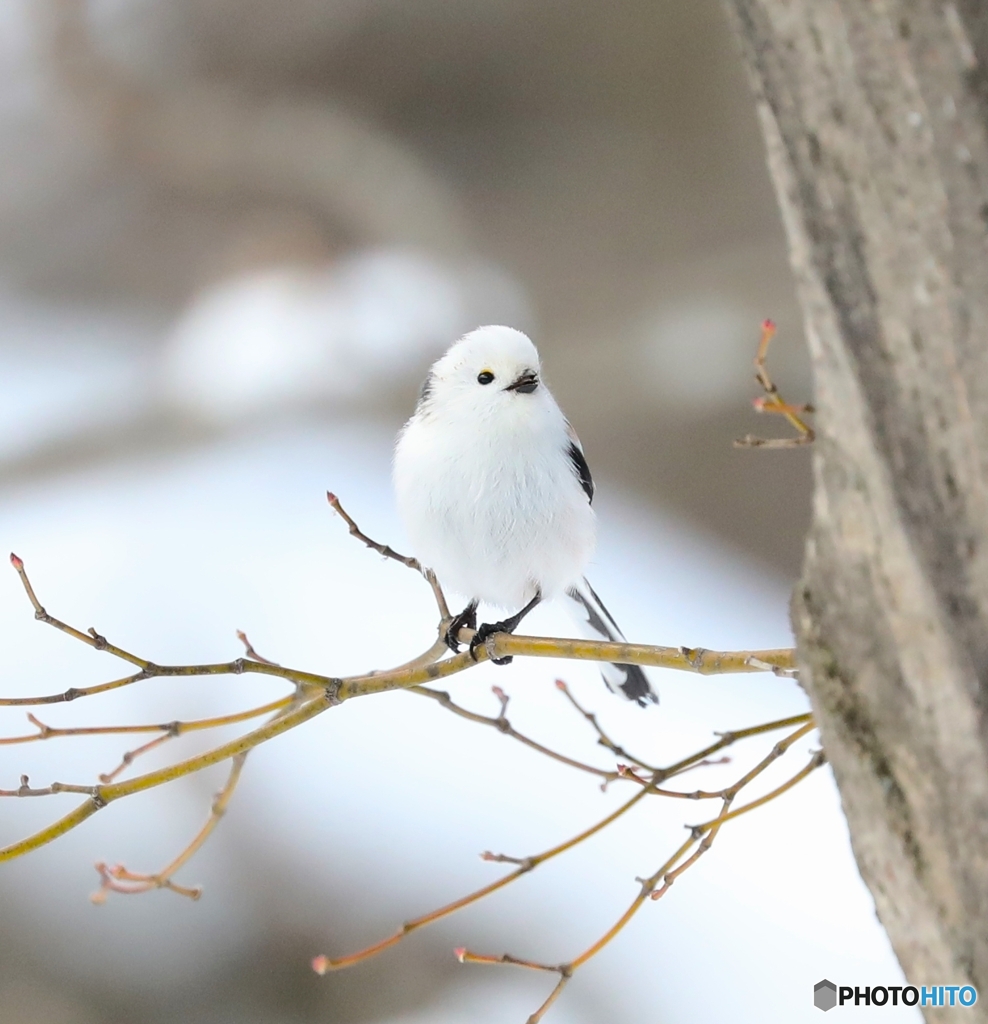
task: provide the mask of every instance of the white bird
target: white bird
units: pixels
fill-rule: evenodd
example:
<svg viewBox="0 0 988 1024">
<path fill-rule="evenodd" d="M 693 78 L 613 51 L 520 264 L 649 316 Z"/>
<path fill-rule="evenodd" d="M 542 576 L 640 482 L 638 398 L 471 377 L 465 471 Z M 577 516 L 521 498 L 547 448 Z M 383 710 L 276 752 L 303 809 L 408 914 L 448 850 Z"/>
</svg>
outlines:
<svg viewBox="0 0 988 1024">
<path fill-rule="evenodd" d="M 455 650 L 460 627 L 476 628 L 476 609 L 480 601 L 515 612 L 500 622 L 482 624 L 471 643 L 471 650 L 496 631 L 511 632 L 541 600 L 565 598 L 584 637 L 623 642 L 624 636 L 583 575 L 595 545 L 594 484 L 579 440 L 541 378 L 539 354 L 526 334 L 505 326 L 484 326 L 459 339 L 430 369 L 414 414 L 398 436 L 392 469 L 398 506 L 417 557 L 449 588 L 469 597 L 469 603 L 448 629 L 446 641 Z M 641 667 L 605 664 L 601 672 L 609 688 L 642 705 L 658 701 Z"/>
</svg>

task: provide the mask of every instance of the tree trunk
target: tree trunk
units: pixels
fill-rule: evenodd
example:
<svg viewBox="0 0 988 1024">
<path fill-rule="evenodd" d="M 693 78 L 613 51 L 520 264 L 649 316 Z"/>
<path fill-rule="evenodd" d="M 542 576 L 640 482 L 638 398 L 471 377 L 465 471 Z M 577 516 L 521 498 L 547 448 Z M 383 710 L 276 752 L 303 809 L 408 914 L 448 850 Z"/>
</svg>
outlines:
<svg viewBox="0 0 988 1024">
<path fill-rule="evenodd" d="M 857 860 L 901 964 L 913 984 L 975 984 L 984 997 L 964 1019 L 988 1022 L 988 314 L 988 9 L 974 0 L 725 0 L 748 64 L 788 241 L 814 367 L 818 416 L 813 524 L 792 609 L 802 670 L 840 790 Z M 926 1010 L 928 1020 L 946 1019 L 950 1011 Z"/>
</svg>

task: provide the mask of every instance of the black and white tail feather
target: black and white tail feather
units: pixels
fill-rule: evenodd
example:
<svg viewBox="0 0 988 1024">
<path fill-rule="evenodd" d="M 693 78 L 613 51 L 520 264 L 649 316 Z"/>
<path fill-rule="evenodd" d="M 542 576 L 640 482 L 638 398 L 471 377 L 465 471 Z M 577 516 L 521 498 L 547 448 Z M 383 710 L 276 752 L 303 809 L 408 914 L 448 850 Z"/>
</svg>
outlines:
<svg viewBox="0 0 988 1024">
<path fill-rule="evenodd" d="M 625 642 L 625 637 L 587 579 L 583 578 L 579 584 L 568 589 L 565 595 L 569 602 L 567 606 L 584 639 L 617 642 Z M 600 670 L 605 683 L 612 692 L 620 694 L 644 708 L 649 702 L 658 704 L 658 696 L 653 690 L 643 670 L 638 666 L 605 663 Z"/>
</svg>

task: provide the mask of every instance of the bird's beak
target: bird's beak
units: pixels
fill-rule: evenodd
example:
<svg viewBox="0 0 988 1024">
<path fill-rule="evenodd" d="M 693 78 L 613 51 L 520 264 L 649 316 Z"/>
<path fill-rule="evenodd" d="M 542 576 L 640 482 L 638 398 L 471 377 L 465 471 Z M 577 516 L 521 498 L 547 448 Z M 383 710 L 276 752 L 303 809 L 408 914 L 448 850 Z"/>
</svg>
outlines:
<svg viewBox="0 0 988 1024">
<path fill-rule="evenodd" d="M 526 371 L 504 389 L 526 394 L 530 394 L 537 389 L 539 382 L 537 374 L 532 371 Z"/>
</svg>

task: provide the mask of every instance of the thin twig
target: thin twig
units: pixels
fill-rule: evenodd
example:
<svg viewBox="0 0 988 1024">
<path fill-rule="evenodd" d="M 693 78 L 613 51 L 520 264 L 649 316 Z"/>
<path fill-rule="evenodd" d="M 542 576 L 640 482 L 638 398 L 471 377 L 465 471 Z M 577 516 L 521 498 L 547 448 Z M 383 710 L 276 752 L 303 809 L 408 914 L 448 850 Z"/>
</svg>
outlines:
<svg viewBox="0 0 988 1024">
<path fill-rule="evenodd" d="M 317 690 L 334 681 L 329 677 L 242 658 L 219 664 L 169 666 L 156 664 L 132 654 L 110 643 L 92 627 L 85 633 L 50 615 L 38 600 L 26 572 L 23 560 L 12 552 L 10 559 L 21 580 L 26 593 L 35 611 L 35 618 L 62 631 L 96 650 L 107 652 L 138 667 L 141 671 L 122 680 L 83 690 L 69 690 L 60 695 L 43 698 L 16 698 L 3 701 L 8 706 L 65 701 L 115 688 L 147 678 L 237 674 L 248 672 L 274 676 L 286 679 L 299 686 L 309 686 Z"/>
<path fill-rule="evenodd" d="M 225 814 L 234 791 L 238 783 L 248 751 L 244 750 L 231 757 L 231 768 L 227 781 L 214 798 L 209 817 L 201 830 L 177 857 L 163 870 L 154 874 L 135 873 L 120 865 L 109 867 L 101 861 L 95 865 L 101 879 L 101 889 L 92 895 L 93 902 L 103 903 L 109 890 L 127 894 L 136 894 L 160 888 L 166 888 L 196 900 L 201 894 L 201 887 L 190 888 L 179 885 L 172 880 L 173 876 L 202 846 L 216 827 L 221 817 Z M 286 716 L 299 705 L 300 698 L 296 696 L 278 704 L 270 721 L 276 721 Z M 169 737 L 160 737 L 157 742 Z"/>
<path fill-rule="evenodd" d="M 83 736 L 117 734 L 129 734 L 149 732 L 163 732 L 173 737 L 187 732 L 205 730 L 242 722 L 279 710 L 291 703 L 294 697 L 286 697 L 246 711 L 197 720 L 149 724 L 111 726 L 55 727 L 46 725 L 32 714 L 28 714 L 29 721 L 37 727 L 37 732 L 21 736 L 0 737 L 0 745 L 10 745 L 70 736 Z"/>
<path fill-rule="evenodd" d="M 628 811 L 645 796 L 655 791 L 655 785 L 647 782 L 639 792 L 615 811 L 590 828 L 569 840 L 540 854 L 522 857 L 486 852 L 481 856 L 487 861 L 517 864 L 518 868 L 502 878 L 432 912 L 404 923 L 394 934 L 348 956 L 333 958 L 323 955 L 316 956 L 312 963 L 313 969 L 319 974 L 348 967 L 372 957 L 395 945 L 414 931 L 443 918 L 497 891 L 546 861 L 572 848 L 603 829 Z M 775 746 L 772 753 L 730 789 L 708 795 L 726 799 L 728 804 L 738 790 L 767 768 L 769 764 L 787 750 L 789 746 L 813 727 L 811 721 L 790 737 Z M 721 818 L 710 823 L 692 828 L 694 836 L 689 845 L 699 840 L 704 830 L 722 824 Z M 495 958 L 497 962 L 523 963 L 545 970 L 556 971 L 561 969 L 557 966 L 539 965 L 510 958 Z M 496 962 L 490 958 L 481 958 L 463 951 L 465 959 L 481 962 Z M 465 716 L 475 720 L 484 718 L 467 711 Z M 771 723 L 756 729 L 767 729 Z M 437 694 L 434 699 L 444 703 Z M 426 695 L 433 696 L 434 691 L 428 691 Z"/>
<path fill-rule="evenodd" d="M 683 864 L 662 876 L 662 887 L 651 892 L 651 899 L 655 900 L 661 897 L 681 874 L 696 862 L 712 845 L 721 827 L 730 817 L 730 809 L 735 798 L 740 790 L 769 767 L 776 760 L 784 754 L 795 742 L 814 728 L 816 723 L 810 720 L 790 736 L 776 744 L 765 758 L 737 782 L 723 790 L 721 794 L 723 801 L 720 815 L 706 832 L 697 849 Z M 787 786 L 773 793 L 778 796 Z M 748 807 L 758 806 L 753 804 Z"/>
<path fill-rule="evenodd" d="M 695 767 L 700 760 L 705 760 L 711 755 L 730 746 L 738 740 L 788 727 L 794 725 L 803 725 L 814 721 L 811 712 L 801 714 L 738 730 L 722 733 L 715 733 L 720 739 L 704 749 L 665 768 L 659 769 L 664 779 L 680 774 Z"/>
<path fill-rule="evenodd" d="M 565 970 L 561 968 L 559 972 L 560 976 L 557 984 L 543 1003 L 528 1019 L 526 1024 L 538 1024 L 559 996 L 571 977 L 571 972 Z"/>
<path fill-rule="evenodd" d="M 606 781 L 613 781 L 621 777 L 621 773 L 617 771 L 610 771 L 578 761 L 548 748 L 516 730 L 510 723 L 504 714 L 506 704 L 502 704 L 501 713 L 496 717 L 485 716 L 468 710 L 454 703 L 448 692 L 433 690 L 429 688 L 416 686 L 409 688 L 409 692 L 429 697 L 451 712 L 470 721 L 489 726 L 546 756 L 575 769 L 598 776 Z"/>
<path fill-rule="evenodd" d="M 806 766 L 784 783 L 763 796 L 734 811 L 725 811 L 738 792 L 760 774 L 793 744 L 813 728 L 811 721 L 777 744 L 766 758 L 725 792 L 724 807 L 717 818 L 691 828 L 689 837 L 653 875 L 646 879 L 639 879 L 641 889 L 631 904 L 612 926 L 586 950 L 568 963 L 555 965 L 520 959 L 507 954 L 495 957 L 475 954 L 463 948 L 457 949 L 456 954 L 461 962 L 488 964 L 512 964 L 559 974 L 559 980 L 547 999 L 528 1019 L 528 1024 L 537 1024 L 557 998 L 576 970 L 603 949 L 627 924 L 647 899 L 660 897 L 682 872 L 692 866 L 708 848 L 724 823 L 767 803 L 791 789 L 826 761 L 822 752 L 815 752 Z M 705 848 L 699 850 L 677 869 L 677 865 L 692 847 L 709 835 L 709 841 Z M 661 881 L 664 888 L 658 888 Z"/>
<path fill-rule="evenodd" d="M 259 662 L 270 665 L 276 665 L 279 664 L 266 658 L 257 653 L 245 633 L 237 629 L 236 634 L 238 638 L 244 646 L 247 657 Z"/>
<path fill-rule="evenodd" d="M 17 572 L 30 602 L 34 609 L 36 619 L 52 626 L 83 642 L 97 650 L 105 651 L 146 671 L 148 662 L 110 643 L 93 628 L 89 628 L 88 633 L 84 633 L 50 615 L 38 600 L 24 568 L 23 560 L 12 552 L 9 559 Z"/>
<path fill-rule="evenodd" d="M 539 854 L 523 858 L 511 858 L 509 862 L 519 864 L 518 868 L 492 883 L 425 915 L 404 923 L 392 936 L 347 956 L 336 958 L 319 955 L 312 962 L 313 969 L 319 974 L 348 967 L 374 956 L 395 945 L 414 931 L 441 919 L 503 888 L 540 865 L 576 846 L 607 827 L 630 810 L 647 795 L 648 789 L 641 789 L 621 806 L 589 828 L 568 840 Z M 504 855 L 489 855 L 484 859 L 509 861 Z"/>
<path fill-rule="evenodd" d="M 58 694 L 36 697 L 10 698 L 0 698 L 0 706 L 37 706 L 72 701 L 80 698 L 114 690 L 148 678 L 147 674 L 142 671 L 120 679 L 84 688 L 72 687 Z"/>
<path fill-rule="evenodd" d="M 46 787 L 31 787 L 28 775 L 24 774 L 20 775 L 20 787 L 15 790 L 6 790 L 0 789 L 0 797 L 40 797 L 66 793 L 84 794 L 94 798 L 97 794 L 100 787 L 55 782 Z"/>
<path fill-rule="evenodd" d="M 202 846 L 214 830 L 225 813 L 240 777 L 247 752 L 241 752 L 233 757 L 230 773 L 224 785 L 214 798 L 208 819 L 202 828 L 193 839 L 171 863 L 157 873 L 149 874 L 131 872 L 122 865 L 108 866 L 102 862 L 95 864 L 101 880 L 100 888 L 90 898 L 93 903 L 102 904 L 110 891 L 125 894 L 137 894 L 156 889 L 165 888 L 195 900 L 201 896 L 201 887 L 187 887 L 179 885 L 173 881 L 174 874 L 189 861 Z"/>
<path fill-rule="evenodd" d="M 813 771 L 826 763 L 826 757 L 822 749 L 814 752 L 808 764 L 797 774 L 774 790 L 742 806 L 731 811 L 722 817 L 693 828 L 704 830 L 747 813 L 769 802 L 790 789 Z"/>
<path fill-rule="evenodd" d="M 639 759 L 614 742 L 604 731 L 600 725 L 595 714 L 583 708 L 574 697 L 564 680 L 557 679 L 554 684 L 566 697 L 571 704 L 590 724 L 597 734 L 599 744 L 607 749 L 617 756 L 624 758 L 643 769 L 650 772 L 657 771 L 654 767 Z"/>
<path fill-rule="evenodd" d="M 427 651 L 390 671 L 419 668 L 437 661 L 449 653 L 449 649 L 444 640 L 439 639 Z M 279 664 L 260 655 L 252 645 L 245 633 L 237 629 L 236 634 L 245 648 L 245 652 L 250 659 L 269 665 L 275 666 Z"/>
<path fill-rule="evenodd" d="M 806 414 L 815 412 L 811 404 L 795 405 L 785 402 L 769 375 L 766 362 L 769 345 L 776 332 L 776 327 L 772 320 L 764 320 L 760 341 L 755 361 L 756 379 L 766 394 L 754 400 L 753 406 L 757 412 L 782 415 L 798 431 L 798 436 L 791 438 L 777 438 L 767 439 L 749 435 L 734 441 L 734 447 L 794 448 L 812 443 L 815 438 L 815 432 L 802 417 Z"/>
<path fill-rule="evenodd" d="M 167 732 L 138 747 L 124 753 L 118 765 L 109 772 L 102 773 L 98 776 L 101 783 L 107 784 L 112 782 L 121 774 L 140 756 L 164 744 L 174 737 Z"/>
<path fill-rule="evenodd" d="M 165 727 L 167 731 L 162 735 L 135 749 L 124 754 L 119 765 L 109 773 L 102 774 L 98 777 L 102 783 L 110 783 L 138 757 L 152 749 L 184 733 L 209 729 L 235 724 L 268 714 L 278 715 L 298 705 L 299 699 L 296 694 L 244 712 L 189 722 L 174 722 Z"/>
<path fill-rule="evenodd" d="M 327 490 L 327 500 L 336 513 L 342 517 L 349 529 L 350 534 L 384 557 L 397 561 L 419 573 L 426 579 L 432 589 L 439 611 L 441 620 L 449 620 L 451 615 L 441 587 L 434 573 L 425 567 L 414 557 L 401 555 L 389 546 L 375 541 L 362 532 L 356 522 L 343 508 L 336 495 Z"/>
<path fill-rule="evenodd" d="M 695 801 L 722 798 L 724 790 L 710 792 L 699 790 L 687 792 L 659 788 L 658 782 L 701 766 L 727 764 L 727 759 L 712 760 L 706 755 L 731 745 L 738 740 L 810 721 L 812 716 L 808 713 L 722 734 L 720 740 L 685 760 L 667 768 L 651 768 L 639 762 L 635 762 L 650 772 L 650 777 L 642 777 L 621 763 L 612 771 L 582 762 L 549 748 L 516 730 L 505 716 L 506 701 L 499 687 L 492 688 L 502 701 L 501 713 L 496 717 L 487 716 L 469 710 L 453 702 L 448 692 L 415 686 L 408 690 L 432 699 L 451 712 L 464 719 L 491 727 L 552 759 L 581 771 L 598 776 L 603 780 L 602 789 L 611 782 L 619 780 L 633 781 L 648 788 L 654 795 Z M 574 701 L 574 706 L 584 714 L 589 714 Z M 563 690 L 566 685 L 557 680 L 557 685 Z M 617 752 L 624 754 L 623 748 L 617 747 Z"/>
</svg>

